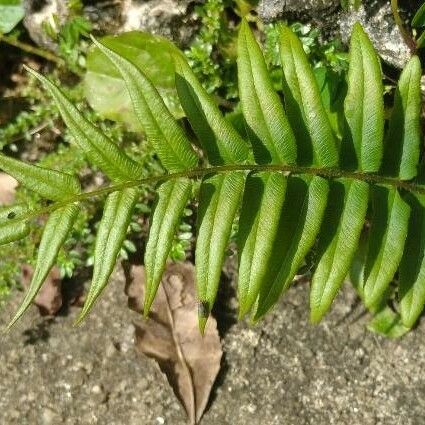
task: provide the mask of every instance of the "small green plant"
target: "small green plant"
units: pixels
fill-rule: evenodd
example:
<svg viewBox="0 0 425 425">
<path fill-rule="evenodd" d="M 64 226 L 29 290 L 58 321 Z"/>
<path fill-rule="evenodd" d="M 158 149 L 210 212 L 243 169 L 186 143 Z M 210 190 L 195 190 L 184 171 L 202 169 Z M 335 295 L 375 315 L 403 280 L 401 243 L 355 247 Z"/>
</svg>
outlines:
<svg viewBox="0 0 425 425">
<path fill-rule="evenodd" d="M 94 40 L 97 46 L 116 67 L 126 84 L 138 119 L 166 172 L 146 177 L 142 166 L 82 115 L 57 86 L 43 76 L 29 69 L 53 96 L 78 148 L 109 178 L 111 184 L 91 192 L 82 192 L 77 177 L 59 171 L 31 165 L 0 155 L 0 167 L 51 204 L 40 208 L 29 208 L 25 203 L 0 210 L 0 244 L 20 239 L 30 233 L 32 220 L 42 214 L 49 216 L 40 244 L 33 280 L 22 304 L 10 325 L 17 321 L 35 297 L 81 211 L 83 202 L 99 196 L 106 196 L 103 216 L 99 224 L 94 252 L 93 281 L 78 321 L 84 320 L 107 283 L 126 236 L 141 191 L 147 185 L 157 184 L 144 260 L 146 271 L 146 293 L 143 312 L 148 315 L 186 205 L 193 196 L 194 182 L 201 178 L 198 200 L 198 218 L 195 257 L 198 295 L 201 305 L 199 321 L 203 330 L 217 294 L 222 265 L 235 218 L 239 215 L 238 245 L 239 255 L 239 277 L 238 288 L 240 317 L 250 314 L 254 322 L 264 316 L 287 289 L 312 252 L 315 264 L 310 291 L 311 320 L 318 323 L 329 309 L 353 262 L 353 282 L 365 304 L 377 316 L 373 329 L 395 336 L 411 328 L 421 314 L 425 301 L 425 189 L 419 164 L 421 140 L 420 123 L 420 62 L 414 55 L 401 75 L 387 132 L 385 126 L 382 77 L 379 61 L 370 41 L 359 24 L 355 25 L 351 41 L 347 93 L 342 109 L 346 124 L 339 138 L 334 131 L 321 98 L 317 81 L 300 41 L 288 27 L 280 28 L 279 44 L 284 83 L 285 107 L 275 91 L 261 49 L 244 19 L 238 37 L 238 79 L 246 139 L 227 120 L 197 78 L 181 53 L 174 54 L 176 86 L 181 104 L 197 138 L 198 151 L 194 149 L 183 129 L 166 107 L 160 95 L 144 73 L 119 53 Z M 387 307 L 389 300 L 399 305 L 397 313 Z"/>
</svg>

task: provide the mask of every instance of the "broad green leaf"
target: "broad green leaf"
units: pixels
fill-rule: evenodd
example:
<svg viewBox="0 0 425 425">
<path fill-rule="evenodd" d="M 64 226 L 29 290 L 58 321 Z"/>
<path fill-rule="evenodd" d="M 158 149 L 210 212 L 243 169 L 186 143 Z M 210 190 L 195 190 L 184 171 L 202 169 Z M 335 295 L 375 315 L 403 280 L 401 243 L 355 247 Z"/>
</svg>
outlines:
<svg viewBox="0 0 425 425">
<path fill-rule="evenodd" d="M 368 246 L 364 274 L 363 290 L 364 292 L 364 300 L 367 307 L 375 305 L 382 297 L 392 280 L 397 270 L 401 260 L 408 230 L 408 226 L 410 211 L 410 207 L 394 187 L 374 186 L 372 199 L 373 207 L 373 213 L 368 241 Z"/>
<path fill-rule="evenodd" d="M 386 307 L 378 312 L 367 326 L 368 330 L 384 336 L 390 338 L 398 338 L 402 336 L 410 330 L 402 324 L 400 315 L 392 310 L 390 307 Z"/>
<path fill-rule="evenodd" d="M 287 116 L 294 132 L 297 143 L 298 151 L 297 157 L 300 164 L 305 165 L 315 165 L 323 167 L 334 167 L 338 165 L 338 155 L 335 138 L 325 109 L 321 99 L 318 86 L 310 64 L 300 41 L 288 27 L 282 27 L 280 35 L 280 52 L 284 75 L 283 89 L 285 97 Z"/>
<path fill-rule="evenodd" d="M 348 91 L 345 101 L 346 130 L 344 139 L 341 146 L 342 163 L 345 168 L 354 169 L 365 172 L 376 172 L 380 169 L 383 152 L 384 114 L 382 74 L 379 59 L 371 42 L 359 23 L 355 23 L 351 40 L 349 59 Z"/>
<path fill-rule="evenodd" d="M 408 236 L 407 237 L 403 256 L 401 261 L 399 273 L 399 290 L 400 312 L 403 324 L 410 329 L 415 323 L 424 309 L 425 301 L 425 195 L 419 195 L 409 194 L 406 199 L 411 208 Z"/>
<path fill-rule="evenodd" d="M 329 309 L 348 272 L 357 247 L 364 223 L 368 205 L 369 185 L 365 182 L 348 179 L 338 179 L 330 183 L 329 201 L 322 224 L 317 251 L 318 263 L 311 284 L 310 299 L 311 319 L 312 323 L 318 323 Z"/>
<path fill-rule="evenodd" d="M 76 204 L 71 204 L 52 212 L 46 223 L 38 251 L 37 260 L 31 282 L 28 290 L 16 314 L 8 326 L 8 328 L 12 327 L 26 311 L 41 288 L 53 266 L 55 265 L 59 251 L 65 242 L 74 224 L 80 210 L 80 207 Z"/>
<path fill-rule="evenodd" d="M 250 130 L 257 136 L 253 140 L 258 139 L 259 143 L 254 143 L 253 147 L 257 163 L 276 163 L 291 164 L 296 162 L 296 141 L 280 100 L 273 87 L 262 52 L 246 20 L 242 20 L 238 41 L 238 70 L 239 90 L 243 114 Z"/>
<path fill-rule="evenodd" d="M 141 166 L 126 155 L 123 150 L 119 147 L 90 122 L 83 115 L 65 95 L 49 80 L 40 74 L 29 68 L 25 68 L 40 81 L 50 93 L 54 99 L 58 107 L 64 121 L 74 138 L 76 143 L 85 153 L 91 162 L 97 165 L 111 180 L 118 181 L 123 181 L 137 179 L 141 174 Z"/>
<path fill-rule="evenodd" d="M 411 22 L 412 27 L 424 27 L 425 25 L 425 3 L 423 3 L 416 13 Z"/>
<path fill-rule="evenodd" d="M 14 27 L 22 20 L 25 15 L 25 10 L 21 0 L 0 0 L 0 34 L 6 34 L 13 30 Z"/>
<path fill-rule="evenodd" d="M 27 164 L 4 155 L 0 153 L 0 168 L 20 182 L 25 187 L 35 192 L 44 198 L 55 201 L 61 200 L 67 197 L 72 197 L 80 192 L 80 184 L 77 178 L 74 176 L 53 170 Z"/>
<path fill-rule="evenodd" d="M 201 184 L 199 199 L 198 221 L 197 225 L 198 229 L 197 241 L 195 257 L 198 295 L 200 301 L 210 312 L 215 302 L 225 253 L 230 237 L 233 223 L 241 201 L 244 189 L 245 173 L 239 172 L 233 172 L 226 174 L 218 174 L 206 177 Z M 199 319 L 200 328 L 203 333 L 208 316 L 202 315 Z"/>
<path fill-rule="evenodd" d="M 19 217 L 23 215 L 28 211 L 28 207 L 25 205 L 16 205 L 8 207 L 0 207 L 0 245 L 2 245 L 19 240 L 25 237 L 30 233 L 30 229 L 27 221 L 25 220 L 19 221 Z"/>
<path fill-rule="evenodd" d="M 287 178 L 280 173 L 263 172 L 248 175 L 239 222 L 238 247 L 240 259 L 239 264 L 238 289 L 239 307 L 239 317 L 241 318 L 250 311 L 258 296 L 261 287 L 264 283 L 268 272 L 268 260 L 271 256 L 278 230 L 279 222 L 285 197 L 287 184 Z"/>
<path fill-rule="evenodd" d="M 312 247 L 318 235 L 328 199 L 329 185 L 327 181 L 320 177 L 289 177 L 285 201 L 282 211 L 276 239 L 274 243 L 271 258 L 267 260 L 267 274 L 260 289 L 259 295 L 253 316 L 255 322 L 267 313 L 272 306 L 277 302 L 280 296 L 289 286 L 307 254 Z"/>
<path fill-rule="evenodd" d="M 130 95 L 135 113 L 145 132 L 149 141 L 153 146 L 160 159 L 162 164 L 168 171 L 173 172 L 179 171 L 195 167 L 197 163 L 197 157 L 184 131 L 171 114 L 167 108 L 158 92 L 148 77 L 131 62 L 121 56 L 94 39 L 92 39 L 105 56 L 107 56 L 120 73 L 126 84 L 127 89 Z"/>
<path fill-rule="evenodd" d="M 192 193 L 192 184 L 190 180 L 185 178 L 181 178 L 168 181 L 160 185 L 157 191 L 157 199 L 151 216 L 149 236 L 146 246 L 145 255 L 146 289 L 144 307 L 144 315 L 147 316 L 155 296 L 162 277 L 165 266 L 180 219 Z"/>
<path fill-rule="evenodd" d="M 201 144 L 203 149 L 206 153 L 210 163 L 216 165 L 228 163 L 238 163 L 245 162 L 249 157 L 250 152 L 247 144 L 233 127 L 229 121 L 224 118 L 218 107 L 208 93 L 202 86 L 185 60 L 181 55 L 174 56 L 176 67 L 176 86 L 182 106 L 191 125 Z"/>
<path fill-rule="evenodd" d="M 112 193 L 107 197 L 102 218 L 99 227 L 97 235 L 94 253 L 94 264 L 93 277 L 89 292 L 83 308 L 77 321 L 78 324 L 83 320 L 91 310 L 97 299 L 107 284 L 115 266 L 118 255 L 123 245 L 135 206 L 139 196 L 139 192 L 137 188 L 128 188 L 121 191 Z"/>
<path fill-rule="evenodd" d="M 386 174 L 394 177 L 398 177 L 402 180 L 409 180 L 413 178 L 417 175 L 420 152 L 421 140 L 421 65 L 418 57 L 414 55 L 406 66 L 401 75 L 396 92 L 394 102 L 394 106 L 385 140 L 384 149 L 384 157 L 382 165 L 382 171 Z"/>
<path fill-rule="evenodd" d="M 123 57 L 131 62 L 147 76 L 158 91 L 168 108 L 177 119 L 184 115 L 179 102 L 174 81 L 175 70 L 172 55 L 179 53 L 177 47 L 170 41 L 162 37 L 139 31 L 132 31 L 114 36 L 107 36 L 100 39 L 101 43 L 110 49 L 117 52 Z M 106 118 L 128 124 L 132 129 L 139 130 L 141 126 L 134 112 L 131 99 L 126 87 L 125 81 L 118 70 L 111 62 L 97 47 L 90 50 L 87 56 L 87 71 L 84 78 L 84 89 L 85 95 L 91 107 Z"/>
</svg>

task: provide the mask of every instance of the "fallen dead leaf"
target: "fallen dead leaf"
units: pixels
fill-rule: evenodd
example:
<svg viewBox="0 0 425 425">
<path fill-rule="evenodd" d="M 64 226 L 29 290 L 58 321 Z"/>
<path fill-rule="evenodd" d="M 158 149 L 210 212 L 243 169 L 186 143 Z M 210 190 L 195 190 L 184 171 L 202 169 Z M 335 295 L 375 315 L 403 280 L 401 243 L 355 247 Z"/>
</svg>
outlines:
<svg viewBox="0 0 425 425">
<path fill-rule="evenodd" d="M 215 319 L 211 316 L 208 321 L 204 336 L 201 336 L 198 326 L 197 305 L 195 290 L 195 278 L 194 267 L 189 263 L 172 264 L 166 271 L 152 307 L 149 320 L 141 320 L 136 323 L 136 346 L 144 354 L 155 359 L 166 376 L 176 395 L 186 410 L 191 424 L 198 424 L 207 405 L 211 390 L 220 368 L 222 349 Z M 126 287 L 126 292 L 129 297 L 129 307 L 142 313 L 144 289 L 144 268 L 140 266 L 133 266 L 129 273 L 129 277 Z"/>
<path fill-rule="evenodd" d="M 12 204 L 15 198 L 15 190 L 18 184 L 16 180 L 10 176 L 4 173 L 0 172 L 0 206 L 8 205 Z"/>
<path fill-rule="evenodd" d="M 60 270 L 55 266 L 51 271 L 39 292 L 33 302 L 38 308 L 41 315 L 43 316 L 56 314 L 60 310 L 63 301 L 62 294 L 62 281 L 60 278 Z M 24 286 L 28 288 L 33 274 L 32 266 L 26 265 L 22 267 L 22 281 Z"/>
</svg>

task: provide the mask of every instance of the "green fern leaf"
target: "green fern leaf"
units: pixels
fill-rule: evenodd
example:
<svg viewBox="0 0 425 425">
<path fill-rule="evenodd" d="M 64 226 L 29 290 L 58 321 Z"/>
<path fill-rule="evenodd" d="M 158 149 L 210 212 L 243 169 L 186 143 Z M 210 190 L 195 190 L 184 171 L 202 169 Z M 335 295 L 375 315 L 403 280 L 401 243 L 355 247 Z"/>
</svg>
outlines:
<svg viewBox="0 0 425 425">
<path fill-rule="evenodd" d="M 250 153 L 248 145 L 230 123 L 225 119 L 217 106 L 200 83 L 184 58 L 180 56 L 175 56 L 176 70 L 176 85 L 182 106 L 191 125 L 201 144 L 207 155 L 210 164 L 216 165 L 225 164 L 244 163 L 249 159 Z"/>
<path fill-rule="evenodd" d="M 160 159 L 162 164 L 168 171 L 173 172 L 179 171 L 195 167 L 197 163 L 197 158 L 195 153 L 191 146 L 189 141 L 183 130 L 169 111 L 160 95 L 154 86 L 141 70 L 129 61 L 108 48 L 93 38 L 93 41 L 100 50 L 107 56 L 120 72 L 125 82 L 132 101 L 134 110 L 137 117 L 147 135 L 148 141 L 152 144 Z"/>
<path fill-rule="evenodd" d="M 329 309 L 350 268 L 359 240 L 364 223 L 368 205 L 369 187 L 367 183 L 348 179 L 341 179 L 331 182 L 330 187 L 329 202 L 322 225 L 317 251 L 319 261 L 312 279 L 310 295 L 311 321 L 317 324 Z"/>
<path fill-rule="evenodd" d="M 401 74 L 395 96 L 394 107 L 389 124 L 389 128 L 385 138 L 385 145 L 383 165 L 382 169 L 383 173 L 391 176 L 398 177 L 402 180 L 409 180 L 413 178 L 417 175 L 420 152 L 421 138 L 420 118 L 421 112 L 421 65 L 418 57 L 414 56 L 409 62 Z"/>
<path fill-rule="evenodd" d="M 67 197 L 72 197 L 80 192 L 80 184 L 77 178 L 68 174 L 32 165 L 13 159 L 0 153 L 0 168 L 8 174 L 12 176 L 27 188 L 35 192 L 44 198 L 55 201 L 61 200 Z"/>
<path fill-rule="evenodd" d="M 348 271 L 354 255 L 366 216 L 369 197 L 368 185 L 359 181 L 344 180 L 331 182 L 330 202 L 319 237 L 318 254 L 318 263 L 312 279 L 310 297 L 311 319 L 313 323 L 318 323 L 330 307 Z M 344 103 L 347 126 L 341 146 L 343 166 L 360 171 L 378 171 L 382 155 L 383 123 L 382 79 L 378 60 L 371 44 L 361 27 L 356 25 L 354 29 L 350 49 L 350 64 L 348 82 L 348 92 Z M 373 98 L 369 100 L 369 87 L 373 87 L 371 94 Z M 368 161 L 375 158 L 372 163 L 365 162 L 364 156 Z"/>
<path fill-rule="evenodd" d="M 245 174 L 240 172 L 233 172 L 226 175 L 222 174 L 210 176 L 204 179 L 201 186 L 199 198 L 198 225 L 198 233 L 195 257 L 198 295 L 200 301 L 210 312 L 215 302 L 225 253 L 232 229 L 233 220 L 238 210 L 243 193 L 245 180 Z M 199 325 L 202 333 L 204 330 L 207 318 L 203 313 L 199 318 Z"/>
<path fill-rule="evenodd" d="M 0 207 L 0 246 L 25 238 L 30 232 L 30 228 L 27 221 L 23 220 L 19 221 L 19 217 L 23 215 L 28 211 L 28 207 L 25 205 L 16 205 L 8 207 Z"/>
<path fill-rule="evenodd" d="M 114 143 L 96 127 L 84 117 L 74 105 L 62 92 L 62 91 L 46 78 L 35 71 L 27 67 L 26 69 L 40 81 L 50 93 L 54 99 L 65 123 L 71 132 L 77 145 L 83 150 L 91 162 L 95 164 L 113 181 L 125 181 L 139 178 L 141 174 L 141 166 L 131 159 Z"/>
<path fill-rule="evenodd" d="M 238 69 L 239 89 L 243 114 L 250 130 L 256 135 L 252 139 L 255 156 L 257 163 L 270 163 L 293 164 L 296 160 L 296 141 L 280 100 L 274 89 L 260 48 L 252 33 L 245 18 L 241 24 L 238 41 Z M 260 142 L 253 143 L 258 138 Z"/>
<path fill-rule="evenodd" d="M 50 216 L 45 226 L 39 248 L 35 269 L 29 288 L 24 299 L 14 317 L 8 326 L 8 328 L 12 327 L 26 311 L 36 296 L 52 268 L 56 262 L 57 256 L 62 246 L 65 242 L 74 224 L 80 210 L 79 206 L 75 204 L 71 204 L 53 212 Z"/>
<path fill-rule="evenodd" d="M 284 75 L 283 89 L 284 91 L 287 114 L 298 144 L 298 163 L 304 165 L 315 165 L 323 167 L 336 167 L 338 163 L 338 154 L 335 140 L 329 119 L 321 99 L 317 82 L 300 41 L 288 27 L 282 27 L 280 37 L 280 52 Z"/>
<path fill-rule="evenodd" d="M 196 254 L 197 284 L 201 305 L 199 323 L 202 332 L 216 298 L 225 252 L 237 211 L 241 204 L 238 240 L 240 260 L 239 277 L 240 317 L 250 312 L 256 322 L 270 309 L 289 286 L 313 247 L 317 260 L 310 293 L 312 322 L 318 322 L 330 307 L 351 264 L 357 264 L 357 279 L 353 283 L 363 301 L 376 317 L 370 329 L 393 336 L 400 335 L 415 323 L 425 304 L 425 191 L 421 181 L 411 181 L 417 176 L 420 153 L 420 62 L 413 57 L 401 75 L 387 132 L 384 139 L 385 124 L 382 79 L 379 60 L 369 39 L 359 24 L 355 25 L 351 42 L 347 95 L 344 103 L 345 123 L 339 147 L 325 107 L 314 75 L 300 41 L 287 27 L 280 29 L 280 51 L 284 75 L 285 109 L 274 89 L 261 50 L 247 22 L 242 20 L 238 40 L 238 74 L 242 114 L 232 121 L 224 117 L 212 98 L 202 86 L 181 54 L 175 53 L 176 86 L 182 106 L 198 140 L 207 166 L 197 169 L 198 158 L 184 130 L 171 114 L 147 76 L 118 53 L 95 41 L 97 45 L 122 75 L 130 95 L 136 115 L 168 174 L 140 180 L 142 168 L 85 119 L 59 89 L 43 76 L 31 71 L 51 92 L 79 147 L 117 184 L 94 191 L 94 195 L 109 193 L 96 242 L 94 275 L 87 301 L 79 320 L 85 317 L 107 283 L 122 245 L 138 195 L 137 185 L 159 182 L 145 254 L 146 290 L 143 313 L 148 314 L 160 282 L 181 215 L 192 194 L 192 179 L 201 177 Z M 57 202 L 40 209 L 40 213 L 52 212 L 41 242 L 34 281 L 14 321 L 25 311 L 54 262 L 78 211 L 77 202 L 89 199 L 90 193 L 81 194 L 77 178 L 59 172 L 23 164 L 0 154 L 0 167 L 43 197 Z M 28 234 L 28 222 L 38 211 L 0 209 L 0 243 L 15 240 Z M 388 309 L 388 300 L 394 298 L 396 287 L 390 284 L 398 269 L 399 275 L 400 314 Z M 361 234 L 366 217 L 370 225 L 362 238 Z M 359 245 L 365 247 L 359 255 L 354 254 Z M 234 121 L 243 123 L 235 129 Z M 372 207 L 368 212 L 369 195 Z"/>
<path fill-rule="evenodd" d="M 241 318 L 250 310 L 257 299 L 261 288 L 268 277 L 269 266 L 268 262 L 272 254 L 274 243 L 278 230 L 280 217 L 286 193 L 287 179 L 279 173 L 262 172 L 249 175 L 247 179 L 245 192 L 243 200 L 239 225 L 238 246 L 240 258 L 238 284 L 239 308 L 239 314 Z"/>
<path fill-rule="evenodd" d="M 253 316 L 255 322 L 267 313 L 270 308 L 277 302 L 280 296 L 289 286 L 307 254 L 312 247 L 318 234 L 328 199 L 329 185 L 327 181 L 320 177 L 292 177 L 288 180 L 288 184 L 284 206 L 282 210 L 277 236 L 273 246 L 273 252 L 267 266 L 268 271 L 261 287 Z"/>
<path fill-rule="evenodd" d="M 370 41 L 360 24 L 356 23 L 354 27 L 350 46 L 348 84 L 348 92 L 344 104 L 345 114 L 347 125 L 345 139 L 341 146 L 342 154 L 342 164 L 345 168 L 354 169 L 364 172 L 376 172 L 380 169 L 383 152 L 384 118 L 383 87 L 381 70 L 379 60 Z"/>
<path fill-rule="evenodd" d="M 110 276 L 113 271 L 117 258 L 122 246 L 130 223 L 134 208 L 139 196 L 139 192 L 137 188 L 131 188 L 112 193 L 107 197 L 102 218 L 100 223 L 96 240 L 94 255 L 94 266 L 93 277 L 89 292 L 83 308 L 77 321 L 78 324 L 83 320 L 91 310 L 97 299 L 107 284 Z"/>
<path fill-rule="evenodd" d="M 403 257 L 401 261 L 399 275 L 399 288 L 400 312 L 403 324 L 410 329 L 414 325 L 422 312 L 425 304 L 425 196 L 410 194 L 406 199 L 410 206 L 411 212 L 408 235 L 407 237 Z"/>
<path fill-rule="evenodd" d="M 394 276 L 400 263 L 402 256 L 409 223 L 410 208 L 406 201 L 400 196 L 397 189 L 392 187 L 378 186 L 373 187 L 373 195 L 372 199 L 373 207 L 373 216 L 369 236 L 363 283 L 364 289 L 364 300 L 367 307 L 375 305 L 383 295 Z"/>
<path fill-rule="evenodd" d="M 225 175 L 203 179 L 200 191 L 198 228 L 196 256 L 197 280 L 198 296 L 210 312 L 216 297 L 225 251 L 230 237 L 231 229 L 243 192 L 245 176 L 237 171 Z M 212 165 L 243 163 L 249 158 L 250 152 L 247 144 L 241 137 L 229 121 L 225 119 L 216 105 L 197 79 L 185 60 L 181 56 L 176 56 L 176 84 L 179 96 L 184 110 L 194 131 L 207 155 L 209 161 Z M 199 317 L 199 326 L 202 333 L 208 319 L 203 313 Z"/>
<path fill-rule="evenodd" d="M 168 110 L 161 97 L 149 79 L 133 64 L 105 46 L 93 39 L 98 48 L 108 57 L 122 75 L 130 95 L 136 115 L 142 126 L 149 141 L 154 147 L 164 167 L 171 172 L 181 171 L 195 167 L 197 163 L 197 157 L 187 137 L 180 126 Z M 183 178 L 182 180 L 163 184 L 158 191 L 158 201 L 151 218 L 151 226 L 145 254 L 145 262 L 147 278 L 146 282 L 145 315 L 147 315 L 159 285 L 179 219 L 191 194 L 191 182 Z"/>
<path fill-rule="evenodd" d="M 168 181 L 160 185 L 157 191 L 157 197 L 151 217 L 149 235 L 146 247 L 145 255 L 146 289 L 144 305 L 144 315 L 147 316 L 156 294 L 172 244 L 173 239 L 181 216 L 192 194 L 192 182 L 188 179 L 182 178 Z"/>
</svg>

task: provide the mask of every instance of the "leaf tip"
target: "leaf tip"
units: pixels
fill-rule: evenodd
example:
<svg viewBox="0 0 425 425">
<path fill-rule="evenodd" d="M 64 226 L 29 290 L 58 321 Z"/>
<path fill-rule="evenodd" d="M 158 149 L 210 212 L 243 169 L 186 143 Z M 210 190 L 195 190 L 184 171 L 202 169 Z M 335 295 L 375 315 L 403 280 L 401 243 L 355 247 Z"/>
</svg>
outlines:
<svg viewBox="0 0 425 425">
<path fill-rule="evenodd" d="M 247 303 L 240 300 L 239 303 L 239 309 L 238 316 L 238 320 L 243 320 L 246 315 L 249 311 L 251 307 Z"/>
<path fill-rule="evenodd" d="M 310 323 L 314 325 L 316 325 L 320 323 L 323 318 L 325 313 L 320 309 L 314 308 L 312 308 L 310 314 Z"/>
<path fill-rule="evenodd" d="M 154 294 L 153 296 L 149 294 L 149 296 L 147 293 L 145 300 L 143 308 L 143 318 L 148 320 L 150 312 L 155 296 Z"/>
<path fill-rule="evenodd" d="M 198 305 L 198 325 L 202 336 L 204 335 L 207 322 L 210 315 L 211 310 L 210 303 L 207 301 L 200 301 Z"/>
<path fill-rule="evenodd" d="M 198 316 L 198 324 L 199 330 L 202 336 L 204 336 L 205 332 L 206 325 L 208 320 L 208 318 Z"/>
</svg>

